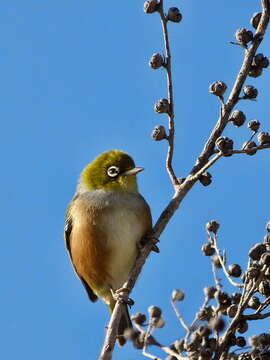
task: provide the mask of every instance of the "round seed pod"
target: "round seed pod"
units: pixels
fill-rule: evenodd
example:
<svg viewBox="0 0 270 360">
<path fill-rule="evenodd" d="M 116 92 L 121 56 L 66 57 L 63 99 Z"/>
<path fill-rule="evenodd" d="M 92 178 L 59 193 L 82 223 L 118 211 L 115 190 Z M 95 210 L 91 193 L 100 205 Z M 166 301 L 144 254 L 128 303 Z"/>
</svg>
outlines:
<svg viewBox="0 0 270 360">
<path fill-rule="evenodd" d="M 270 144 L 270 136 L 268 132 L 260 132 L 257 136 L 258 142 L 262 145 L 266 145 Z"/>
<path fill-rule="evenodd" d="M 202 338 L 208 338 L 211 334 L 212 331 L 211 330 L 208 326 L 204 325 L 200 326 L 196 331 Z"/>
<path fill-rule="evenodd" d="M 260 260 L 261 255 L 266 251 L 266 249 L 265 244 L 260 243 L 256 243 L 249 251 L 249 257 L 253 260 Z"/>
<path fill-rule="evenodd" d="M 216 146 L 224 156 L 230 156 L 233 149 L 233 140 L 227 137 L 222 136 L 218 138 L 215 143 Z"/>
<path fill-rule="evenodd" d="M 234 110 L 231 115 L 229 119 L 235 126 L 239 127 L 243 125 L 246 119 L 246 117 L 244 113 L 242 111 L 238 110 Z"/>
<path fill-rule="evenodd" d="M 254 310 L 258 309 L 258 308 L 260 305 L 261 304 L 260 301 L 258 297 L 254 295 L 254 296 L 251 297 L 248 303 L 248 307 L 252 309 L 256 309 Z"/>
<path fill-rule="evenodd" d="M 148 14 L 153 13 L 156 11 L 157 11 L 158 5 L 158 4 L 157 0 L 147 0 L 149 1 L 145 1 L 144 6 L 144 12 Z"/>
<path fill-rule="evenodd" d="M 257 97 L 258 93 L 258 91 L 254 86 L 250 85 L 246 85 L 246 87 L 245 85 L 243 89 L 244 95 L 244 99 L 255 99 Z"/>
<path fill-rule="evenodd" d="M 201 249 L 204 255 L 207 256 L 211 256 L 215 253 L 215 249 L 214 248 L 211 244 L 211 243 L 208 242 L 208 243 L 203 244 L 202 249 Z"/>
<path fill-rule="evenodd" d="M 266 231 L 269 232 L 270 232 L 270 221 L 268 221 L 266 225 Z"/>
<path fill-rule="evenodd" d="M 265 347 L 269 347 L 270 345 L 270 334 L 266 333 L 263 333 L 259 335 L 258 340 L 259 344 Z"/>
<path fill-rule="evenodd" d="M 248 30 L 244 28 L 241 28 L 237 30 L 235 34 L 236 40 L 240 42 L 239 43 L 245 46 L 246 46 L 246 44 L 253 40 L 253 35 L 252 31 Z"/>
<path fill-rule="evenodd" d="M 157 69 L 163 66 L 164 64 L 164 59 L 162 55 L 158 53 L 154 53 L 156 54 L 153 54 L 149 62 L 149 66 L 153 69 Z"/>
<path fill-rule="evenodd" d="M 230 266 L 229 264 L 228 271 L 229 275 L 235 277 L 240 277 L 242 272 L 242 271 L 241 267 L 237 264 L 231 264 Z"/>
<path fill-rule="evenodd" d="M 240 347 L 242 347 L 246 346 L 246 341 L 244 337 L 242 336 L 240 336 L 236 338 L 236 345 Z"/>
<path fill-rule="evenodd" d="M 204 295 L 209 299 L 215 298 L 214 297 L 214 295 L 217 290 L 215 287 L 211 286 L 206 286 L 208 287 L 204 287 L 203 292 L 204 290 Z"/>
<path fill-rule="evenodd" d="M 233 304 L 239 304 L 240 300 L 242 295 L 239 293 L 236 292 L 231 295 L 231 299 Z"/>
<path fill-rule="evenodd" d="M 259 285 L 259 291 L 262 295 L 266 297 L 270 296 L 270 286 L 268 281 L 262 281 Z"/>
<path fill-rule="evenodd" d="M 179 302 L 184 300 L 185 296 L 185 294 L 182 290 L 176 289 L 177 290 L 173 290 L 172 295 L 172 301 L 179 301 Z"/>
<path fill-rule="evenodd" d="M 170 8 L 169 8 L 167 16 L 167 20 L 177 23 L 181 22 L 182 18 L 182 14 L 181 14 L 179 9 L 176 7 L 172 7 Z"/>
<path fill-rule="evenodd" d="M 197 316 L 198 320 L 203 321 L 209 321 L 213 316 L 213 308 L 210 306 L 204 306 L 196 315 L 196 318 Z"/>
<path fill-rule="evenodd" d="M 253 59 L 252 65 L 255 66 L 262 68 L 267 68 L 269 66 L 269 62 L 268 58 L 261 53 L 259 53 L 255 55 Z"/>
<path fill-rule="evenodd" d="M 209 232 L 217 233 L 218 229 L 219 229 L 220 225 L 217 221 L 213 220 L 211 221 L 209 221 L 206 225 L 206 230 Z"/>
<path fill-rule="evenodd" d="M 250 22 L 252 26 L 253 26 L 256 30 L 260 21 L 261 17 L 262 14 L 259 12 L 253 14 L 251 19 Z"/>
<path fill-rule="evenodd" d="M 227 314 L 230 318 L 234 318 L 238 310 L 238 305 L 234 304 L 230 305 L 227 309 Z"/>
<path fill-rule="evenodd" d="M 253 156 L 252 155 L 256 154 L 257 150 L 256 148 L 257 146 L 255 142 L 253 141 L 249 141 L 245 142 L 242 146 L 242 150 L 245 150 L 247 155 Z"/>
<path fill-rule="evenodd" d="M 220 318 L 215 318 L 211 320 L 209 324 L 211 328 L 219 333 L 220 332 L 223 330 L 224 330 L 225 326 L 225 322 L 223 318 L 219 317 Z"/>
<path fill-rule="evenodd" d="M 252 65 L 251 64 L 248 74 L 248 76 L 255 78 L 256 78 L 262 75 L 263 69 L 263 68 L 258 66 Z"/>
<path fill-rule="evenodd" d="M 256 120 L 251 120 L 250 122 L 249 120 L 247 127 L 252 131 L 257 132 L 259 130 L 260 126 L 260 122 Z"/>
<path fill-rule="evenodd" d="M 216 96 L 221 97 L 223 96 L 227 88 L 227 85 L 222 81 L 217 81 L 213 83 L 209 86 L 209 92 Z"/>
<path fill-rule="evenodd" d="M 146 319 L 146 315 L 142 313 L 138 312 L 137 313 L 131 316 L 131 320 L 135 323 L 139 325 L 143 325 L 145 323 Z"/>
<path fill-rule="evenodd" d="M 161 316 L 162 312 L 162 311 L 159 307 L 155 306 L 149 306 L 148 309 L 148 311 L 150 318 L 159 318 Z"/>
<path fill-rule="evenodd" d="M 241 321 L 238 325 L 237 329 L 236 329 L 240 334 L 241 332 L 241 334 L 246 332 L 248 329 L 248 323 L 245 321 Z"/>
<path fill-rule="evenodd" d="M 163 98 L 161 99 L 155 104 L 154 109 L 157 113 L 168 113 L 170 109 L 170 105 L 167 99 Z"/>
<path fill-rule="evenodd" d="M 154 141 L 159 141 L 163 140 L 167 138 L 165 127 L 161 125 L 157 125 L 153 130 L 151 136 Z"/>
<path fill-rule="evenodd" d="M 259 346 L 259 337 L 257 335 L 253 335 L 249 337 L 248 341 L 250 345 L 251 346 L 255 348 Z"/>
<path fill-rule="evenodd" d="M 212 175 L 208 172 L 204 172 L 199 178 L 200 183 L 205 186 L 207 186 L 211 184 L 212 182 Z"/>
<path fill-rule="evenodd" d="M 269 266 L 270 264 L 270 253 L 268 252 L 264 252 L 266 253 L 263 253 L 260 259 L 260 263 L 263 265 L 265 265 Z"/>
<path fill-rule="evenodd" d="M 230 299 L 230 298 L 227 293 L 220 290 L 217 290 L 215 293 L 214 298 L 215 296 L 216 301 L 220 304 L 227 304 Z"/>
</svg>

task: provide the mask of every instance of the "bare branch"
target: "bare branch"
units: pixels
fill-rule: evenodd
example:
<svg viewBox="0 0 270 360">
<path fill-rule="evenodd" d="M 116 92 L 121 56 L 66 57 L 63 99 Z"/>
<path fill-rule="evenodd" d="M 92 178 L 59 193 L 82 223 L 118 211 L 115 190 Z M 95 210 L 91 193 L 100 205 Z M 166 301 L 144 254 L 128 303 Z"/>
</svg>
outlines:
<svg viewBox="0 0 270 360">
<path fill-rule="evenodd" d="M 234 107 L 238 102 L 240 93 L 246 79 L 254 56 L 259 46 L 263 39 L 269 20 L 269 0 L 261 0 L 262 6 L 262 15 L 254 37 L 254 39 L 251 45 L 245 52 L 243 63 L 240 69 L 230 94 L 228 100 L 225 105 L 223 110 L 220 115 L 217 123 L 213 129 L 211 134 L 204 147 L 204 148 L 191 172 L 193 175 L 199 171 L 207 162 L 209 158 L 213 153 L 213 152 L 217 138 L 220 137 L 226 126 L 228 122 L 229 116 Z"/>
<path fill-rule="evenodd" d="M 165 51 L 166 63 L 164 67 L 166 69 L 167 73 L 168 98 L 170 106 L 170 110 L 168 114 L 168 124 L 169 134 L 167 137 L 168 145 L 168 149 L 166 161 L 166 168 L 172 183 L 174 187 L 178 185 L 178 181 L 173 169 L 172 164 L 174 149 L 174 135 L 175 131 L 174 122 L 174 107 L 173 90 L 173 86 L 171 64 L 171 55 L 167 24 L 167 20 L 165 16 L 164 11 L 163 0 L 161 0 L 159 6 L 159 13 L 161 18 L 164 40 Z"/>
<path fill-rule="evenodd" d="M 215 234 L 210 238 L 213 240 L 213 244 L 217 255 L 220 263 L 222 267 L 224 273 L 230 283 L 234 286 L 239 288 L 243 288 L 244 286 L 243 284 L 237 283 L 233 280 L 231 278 L 228 272 L 227 271 L 225 264 L 223 260 L 223 259 L 220 254 L 220 250 L 217 245 L 217 234 Z"/>
<path fill-rule="evenodd" d="M 268 317 L 270 317 L 270 312 L 263 314 L 258 314 L 244 315 L 243 314 L 242 319 L 247 320 L 253 320 L 264 319 Z"/>
<path fill-rule="evenodd" d="M 183 327 L 186 331 L 187 332 L 189 333 L 190 332 L 190 328 L 186 323 L 176 304 L 172 299 L 171 302 L 171 303 L 177 317 L 179 321 Z"/>
</svg>

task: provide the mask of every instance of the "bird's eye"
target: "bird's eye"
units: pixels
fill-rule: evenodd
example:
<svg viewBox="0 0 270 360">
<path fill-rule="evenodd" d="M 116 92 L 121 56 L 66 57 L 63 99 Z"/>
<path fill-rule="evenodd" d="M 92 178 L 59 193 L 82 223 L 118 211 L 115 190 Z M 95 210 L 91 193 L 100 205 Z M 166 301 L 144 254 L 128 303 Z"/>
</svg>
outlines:
<svg viewBox="0 0 270 360">
<path fill-rule="evenodd" d="M 115 166 L 112 166 L 108 168 L 107 172 L 108 176 L 112 177 L 113 178 L 117 176 L 118 176 L 119 172 L 119 168 Z"/>
</svg>

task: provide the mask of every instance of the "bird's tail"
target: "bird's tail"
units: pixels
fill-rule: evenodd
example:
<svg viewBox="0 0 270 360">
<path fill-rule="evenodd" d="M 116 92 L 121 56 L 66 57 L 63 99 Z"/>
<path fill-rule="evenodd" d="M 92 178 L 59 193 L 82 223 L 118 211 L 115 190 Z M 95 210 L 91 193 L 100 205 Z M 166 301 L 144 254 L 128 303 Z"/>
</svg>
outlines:
<svg viewBox="0 0 270 360">
<path fill-rule="evenodd" d="M 124 336 L 125 330 L 128 329 L 132 328 L 132 323 L 129 314 L 127 305 L 126 304 L 122 306 L 122 313 L 118 328 L 117 335 L 117 339 L 120 346 L 122 346 L 126 343 L 126 339 Z M 114 303 L 113 306 L 110 306 L 110 311 L 112 312 L 114 307 Z"/>
</svg>

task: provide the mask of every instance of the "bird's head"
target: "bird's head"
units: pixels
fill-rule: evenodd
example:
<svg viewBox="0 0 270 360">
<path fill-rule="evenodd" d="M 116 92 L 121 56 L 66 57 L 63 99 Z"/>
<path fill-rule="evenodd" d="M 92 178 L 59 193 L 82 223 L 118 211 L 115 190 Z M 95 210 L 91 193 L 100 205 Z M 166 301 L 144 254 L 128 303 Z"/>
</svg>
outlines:
<svg viewBox="0 0 270 360">
<path fill-rule="evenodd" d="M 133 160 L 127 153 L 117 150 L 111 150 L 100 155 L 92 162 L 85 167 L 80 176 L 80 185 L 89 190 L 99 189 L 103 190 L 114 191 L 137 192 L 137 187 L 136 174 L 144 169 L 136 167 Z"/>
</svg>

